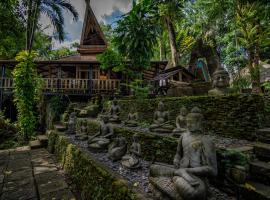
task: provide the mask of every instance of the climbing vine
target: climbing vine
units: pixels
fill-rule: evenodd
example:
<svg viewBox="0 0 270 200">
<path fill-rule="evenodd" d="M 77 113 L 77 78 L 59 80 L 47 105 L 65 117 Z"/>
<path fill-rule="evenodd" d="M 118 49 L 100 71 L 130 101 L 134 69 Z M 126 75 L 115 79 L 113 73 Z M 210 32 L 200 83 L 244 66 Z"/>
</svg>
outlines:
<svg viewBox="0 0 270 200">
<path fill-rule="evenodd" d="M 37 119 L 35 113 L 35 109 L 41 93 L 42 87 L 42 82 L 37 72 L 36 63 L 35 65 L 34 61 L 37 56 L 37 53 L 33 51 L 32 52 L 26 51 L 22 51 L 17 55 L 16 59 L 19 63 L 15 68 L 13 72 L 14 86 L 14 101 L 18 111 L 18 123 L 20 130 L 21 135 L 23 140 L 27 141 L 34 135 L 34 131 L 37 123 Z"/>
</svg>

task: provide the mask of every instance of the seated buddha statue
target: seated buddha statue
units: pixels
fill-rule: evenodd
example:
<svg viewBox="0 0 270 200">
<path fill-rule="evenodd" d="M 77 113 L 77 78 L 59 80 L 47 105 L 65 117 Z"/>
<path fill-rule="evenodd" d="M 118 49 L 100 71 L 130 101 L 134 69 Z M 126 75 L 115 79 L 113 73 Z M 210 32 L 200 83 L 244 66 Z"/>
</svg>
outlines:
<svg viewBox="0 0 270 200">
<path fill-rule="evenodd" d="M 112 137 L 114 133 L 112 125 L 109 123 L 109 119 L 108 116 L 102 116 L 101 119 L 100 125 L 100 129 L 98 133 L 88 139 L 88 147 L 90 150 L 97 151 L 106 151 L 109 144 L 110 144 L 111 140 Z"/>
<path fill-rule="evenodd" d="M 69 119 L 67 125 L 67 129 L 66 133 L 69 134 L 76 134 L 76 113 L 74 112 L 72 112 L 69 117 Z"/>
<path fill-rule="evenodd" d="M 216 70 L 213 74 L 213 89 L 209 90 L 208 93 L 209 95 L 216 96 L 222 95 L 230 93 L 229 86 L 229 84 L 230 78 L 228 73 L 224 68 L 220 67 L 216 69 Z"/>
<path fill-rule="evenodd" d="M 126 121 L 125 120 L 125 125 L 129 127 L 134 127 L 138 126 L 138 113 L 136 112 L 132 113 L 131 111 L 128 115 L 128 117 Z"/>
<path fill-rule="evenodd" d="M 124 137 L 120 137 L 118 135 L 114 140 L 109 147 L 108 152 L 108 157 L 113 161 L 121 160 L 122 157 L 126 154 L 127 148 L 127 143 Z"/>
<path fill-rule="evenodd" d="M 186 108 L 186 107 L 183 106 L 180 110 L 180 114 L 177 116 L 176 121 L 176 127 L 173 131 L 173 135 L 179 135 L 177 136 L 182 135 L 180 134 L 186 131 L 186 116 L 188 112 Z"/>
<path fill-rule="evenodd" d="M 205 182 L 207 177 L 217 175 L 217 168 L 216 153 L 214 145 L 211 139 L 202 133 L 202 119 L 203 117 L 198 108 L 194 108 L 187 116 L 187 131 L 182 134 L 179 139 L 176 154 L 173 161 L 174 165 L 156 164 L 151 165 L 150 170 L 150 176 L 149 180 L 154 189 L 154 195 L 164 198 L 168 198 L 176 200 L 206 200 L 207 192 L 207 186 Z"/>
<path fill-rule="evenodd" d="M 169 112 L 167 111 L 165 111 L 163 102 L 160 101 L 158 105 L 158 109 L 155 111 L 154 116 L 153 124 L 151 126 L 150 124 L 149 130 L 153 132 L 160 133 L 171 133 L 173 129 L 173 127 L 170 123 L 169 118 Z"/>
<path fill-rule="evenodd" d="M 87 130 L 88 132 L 87 127 L 87 122 L 88 121 L 84 120 L 81 125 L 79 133 L 75 135 L 75 139 L 78 140 L 84 141 L 88 139 L 88 135 Z"/>
<path fill-rule="evenodd" d="M 136 169 L 140 167 L 141 167 L 141 163 L 140 159 L 141 155 L 141 146 L 138 140 L 139 139 L 137 134 L 133 135 L 133 142 L 128 151 L 127 155 L 125 155 L 122 159 L 121 164 L 125 167 L 131 169 Z"/>
<path fill-rule="evenodd" d="M 113 123 L 120 123 L 121 121 L 119 116 L 120 114 L 120 107 L 117 103 L 117 101 L 115 98 L 112 103 L 112 107 L 111 105 L 109 116 L 110 115 L 109 121 Z"/>
</svg>

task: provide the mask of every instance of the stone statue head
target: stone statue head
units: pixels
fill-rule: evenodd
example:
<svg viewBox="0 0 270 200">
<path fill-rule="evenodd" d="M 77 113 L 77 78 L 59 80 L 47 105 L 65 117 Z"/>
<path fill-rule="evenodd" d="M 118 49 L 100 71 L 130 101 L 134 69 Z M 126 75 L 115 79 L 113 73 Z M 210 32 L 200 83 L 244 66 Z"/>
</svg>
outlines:
<svg viewBox="0 0 270 200">
<path fill-rule="evenodd" d="M 83 120 L 82 122 L 82 126 L 85 126 L 86 128 L 87 124 L 87 120 Z"/>
<path fill-rule="evenodd" d="M 202 116 L 201 111 L 198 107 L 194 107 L 191 111 L 187 116 L 187 127 L 190 132 L 193 132 L 202 131 L 202 126 L 203 114 Z"/>
<path fill-rule="evenodd" d="M 188 111 L 186 107 L 184 106 L 180 109 L 180 113 L 182 116 L 186 116 L 188 113 Z"/>
<path fill-rule="evenodd" d="M 112 102 L 115 107 L 117 104 L 117 99 L 115 97 Z"/>
<path fill-rule="evenodd" d="M 161 100 L 158 105 L 158 111 L 164 111 L 165 107 L 163 102 Z"/>
<path fill-rule="evenodd" d="M 139 135 L 138 134 L 134 134 L 133 136 L 133 140 L 134 142 L 138 142 L 139 140 Z"/>
<path fill-rule="evenodd" d="M 229 86 L 229 84 L 230 78 L 228 73 L 224 68 L 220 67 L 218 68 L 217 68 L 215 72 L 213 74 L 213 87 L 216 88 L 225 88 Z"/>
<path fill-rule="evenodd" d="M 70 115 L 70 119 L 74 119 L 76 117 L 76 113 L 74 112 L 73 111 Z"/>
<path fill-rule="evenodd" d="M 106 125 L 109 121 L 109 116 L 105 115 L 104 115 L 102 116 L 101 117 L 102 120 Z"/>
</svg>

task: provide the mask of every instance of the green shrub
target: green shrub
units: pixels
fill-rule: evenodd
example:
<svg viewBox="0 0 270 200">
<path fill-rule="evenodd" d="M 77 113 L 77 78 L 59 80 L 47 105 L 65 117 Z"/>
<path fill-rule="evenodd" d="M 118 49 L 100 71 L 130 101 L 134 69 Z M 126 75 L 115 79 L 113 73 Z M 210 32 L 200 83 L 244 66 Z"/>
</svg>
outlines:
<svg viewBox="0 0 270 200">
<path fill-rule="evenodd" d="M 23 140 L 27 141 L 34 135 L 34 131 L 36 127 L 37 121 L 36 113 L 34 112 L 42 90 L 42 83 L 40 78 L 37 72 L 37 68 L 34 62 L 35 58 L 37 57 L 37 53 L 35 52 L 22 51 L 17 55 L 16 60 L 20 62 L 15 68 L 13 72 L 14 86 L 14 101 L 18 111 L 18 123 L 20 130 L 21 135 Z"/>
</svg>

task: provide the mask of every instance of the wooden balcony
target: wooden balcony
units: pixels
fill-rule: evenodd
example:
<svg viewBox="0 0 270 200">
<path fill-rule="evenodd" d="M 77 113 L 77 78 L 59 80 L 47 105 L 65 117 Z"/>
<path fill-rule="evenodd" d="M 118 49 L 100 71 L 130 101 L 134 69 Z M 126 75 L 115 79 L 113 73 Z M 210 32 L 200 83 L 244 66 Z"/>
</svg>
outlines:
<svg viewBox="0 0 270 200">
<path fill-rule="evenodd" d="M 91 79 L 74 79 L 68 78 L 70 79 L 56 78 L 44 78 L 44 92 L 47 94 L 68 94 L 87 95 L 103 93 L 109 93 L 113 92 L 119 88 L 120 84 L 120 80 L 118 79 L 111 79 L 105 80 L 95 79 L 89 80 Z M 12 92 L 13 84 L 13 79 L 11 78 L 2 78 L 4 79 L 0 79 L 0 89 L 5 92 Z"/>
</svg>

